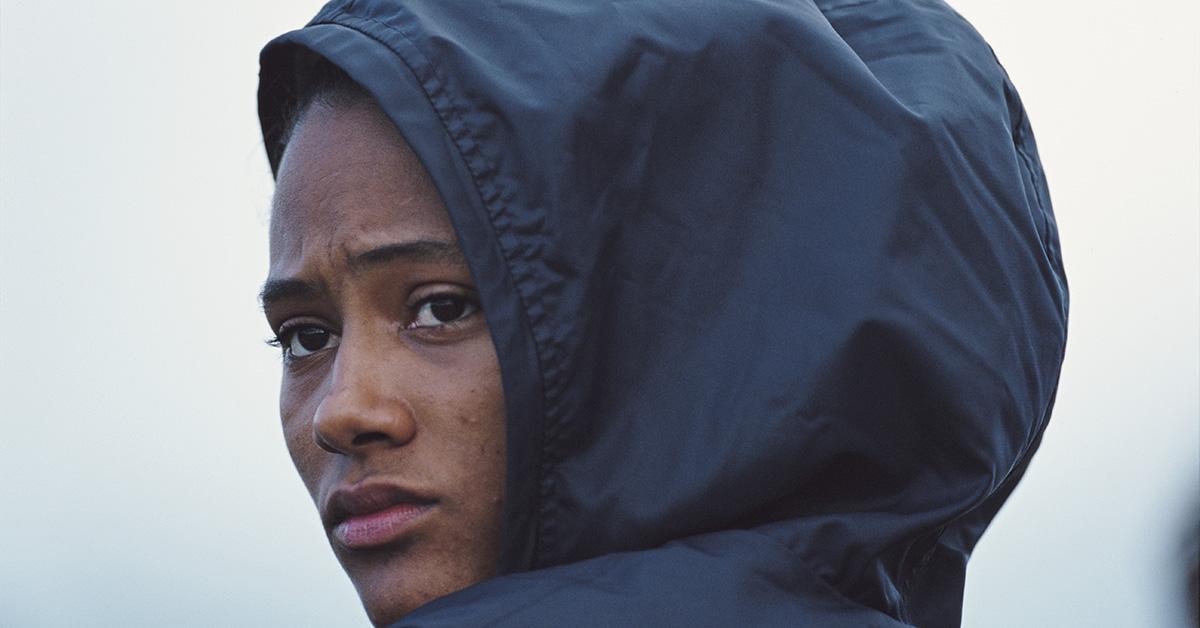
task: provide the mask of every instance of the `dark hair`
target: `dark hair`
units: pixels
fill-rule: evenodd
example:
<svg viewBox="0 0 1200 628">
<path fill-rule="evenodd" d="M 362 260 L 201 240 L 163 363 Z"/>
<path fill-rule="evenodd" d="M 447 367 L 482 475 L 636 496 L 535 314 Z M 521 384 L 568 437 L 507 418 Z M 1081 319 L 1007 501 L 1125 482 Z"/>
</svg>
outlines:
<svg viewBox="0 0 1200 628">
<path fill-rule="evenodd" d="M 274 128 L 266 136 L 275 139 L 267 144 L 268 157 L 273 165 L 279 163 L 295 129 L 312 106 L 318 104 L 334 108 L 346 108 L 374 98 L 370 93 L 343 70 L 325 58 L 307 49 L 297 48 L 294 54 L 290 75 L 285 78 L 285 84 L 277 86 L 282 97 L 282 114 Z"/>
</svg>

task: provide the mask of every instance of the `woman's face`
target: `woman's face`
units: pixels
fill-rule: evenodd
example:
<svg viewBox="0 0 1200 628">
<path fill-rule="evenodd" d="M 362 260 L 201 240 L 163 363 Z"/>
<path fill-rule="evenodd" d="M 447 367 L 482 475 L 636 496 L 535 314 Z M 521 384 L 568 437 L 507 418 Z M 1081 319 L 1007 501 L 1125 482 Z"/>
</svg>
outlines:
<svg viewBox="0 0 1200 628">
<path fill-rule="evenodd" d="M 262 294 L 265 313 L 280 342 L 284 357 L 280 410 L 289 453 L 318 508 L 333 550 L 351 578 L 373 623 L 388 623 L 425 602 L 490 577 L 496 569 L 505 468 L 504 409 L 498 362 L 472 281 L 444 207 L 426 172 L 388 119 L 373 102 L 344 107 L 313 104 L 294 131 L 279 170 L 271 224 L 269 277 Z"/>
</svg>

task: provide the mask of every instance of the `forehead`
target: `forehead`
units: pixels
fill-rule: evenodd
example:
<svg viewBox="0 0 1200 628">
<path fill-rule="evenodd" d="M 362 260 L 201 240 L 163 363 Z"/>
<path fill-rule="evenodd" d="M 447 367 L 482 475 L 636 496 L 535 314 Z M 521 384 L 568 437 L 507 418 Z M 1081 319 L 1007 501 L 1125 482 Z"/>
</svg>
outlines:
<svg viewBox="0 0 1200 628">
<path fill-rule="evenodd" d="M 281 161 L 272 208 L 270 244 L 272 275 L 284 267 L 303 266 L 306 258 L 320 252 L 349 255 L 381 245 L 410 240 L 456 240 L 445 209 L 429 176 L 390 120 L 371 100 L 349 106 L 312 105 L 298 123 Z"/>
</svg>

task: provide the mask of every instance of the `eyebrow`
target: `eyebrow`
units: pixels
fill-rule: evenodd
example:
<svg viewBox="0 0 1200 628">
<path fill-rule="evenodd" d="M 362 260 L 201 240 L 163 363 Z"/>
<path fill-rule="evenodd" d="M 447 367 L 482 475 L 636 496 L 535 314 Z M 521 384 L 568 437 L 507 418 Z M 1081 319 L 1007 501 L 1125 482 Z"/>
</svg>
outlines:
<svg viewBox="0 0 1200 628">
<path fill-rule="evenodd" d="M 316 283 L 298 279 L 273 279 L 265 282 L 259 294 L 259 302 L 264 310 L 270 309 L 273 304 L 284 300 L 299 299 L 313 299 L 319 296 L 320 290 Z"/>
<path fill-rule="evenodd" d="M 412 263 L 446 263 L 458 265 L 466 265 L 465 257 L 456 243 L 438 240 L 415 240 L 406 242 L 383 245 L 348 257 L 348 265 L 356 270 L 402 260 Z M 294 299 L 311 299 L 318 298 L 322 292 L 320 285 L 302 278 L 268 279 L 260 290 L 259 301 L 264 309 L 269 309 L 271 305 L 280 301 Z"/>
</svg>

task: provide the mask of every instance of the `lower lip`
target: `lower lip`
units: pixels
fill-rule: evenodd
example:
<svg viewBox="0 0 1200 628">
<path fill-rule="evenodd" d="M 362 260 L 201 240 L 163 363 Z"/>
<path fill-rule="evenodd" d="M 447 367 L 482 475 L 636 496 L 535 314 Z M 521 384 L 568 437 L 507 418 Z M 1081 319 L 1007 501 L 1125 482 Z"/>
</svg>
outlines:
<svg viewBox="0 0 1200 628">
<path fill-rule="evenodd" d="M 387 544 L 398 540 L 414 523 L 419 518 L 432 507 L 427 504 L 401 504 L 373 513 L 349 518 L 336 525 L 333 530 L 333 535 L 338 542 L 344 546 L 353 549 L 367 548 Z"/>
</svg>

